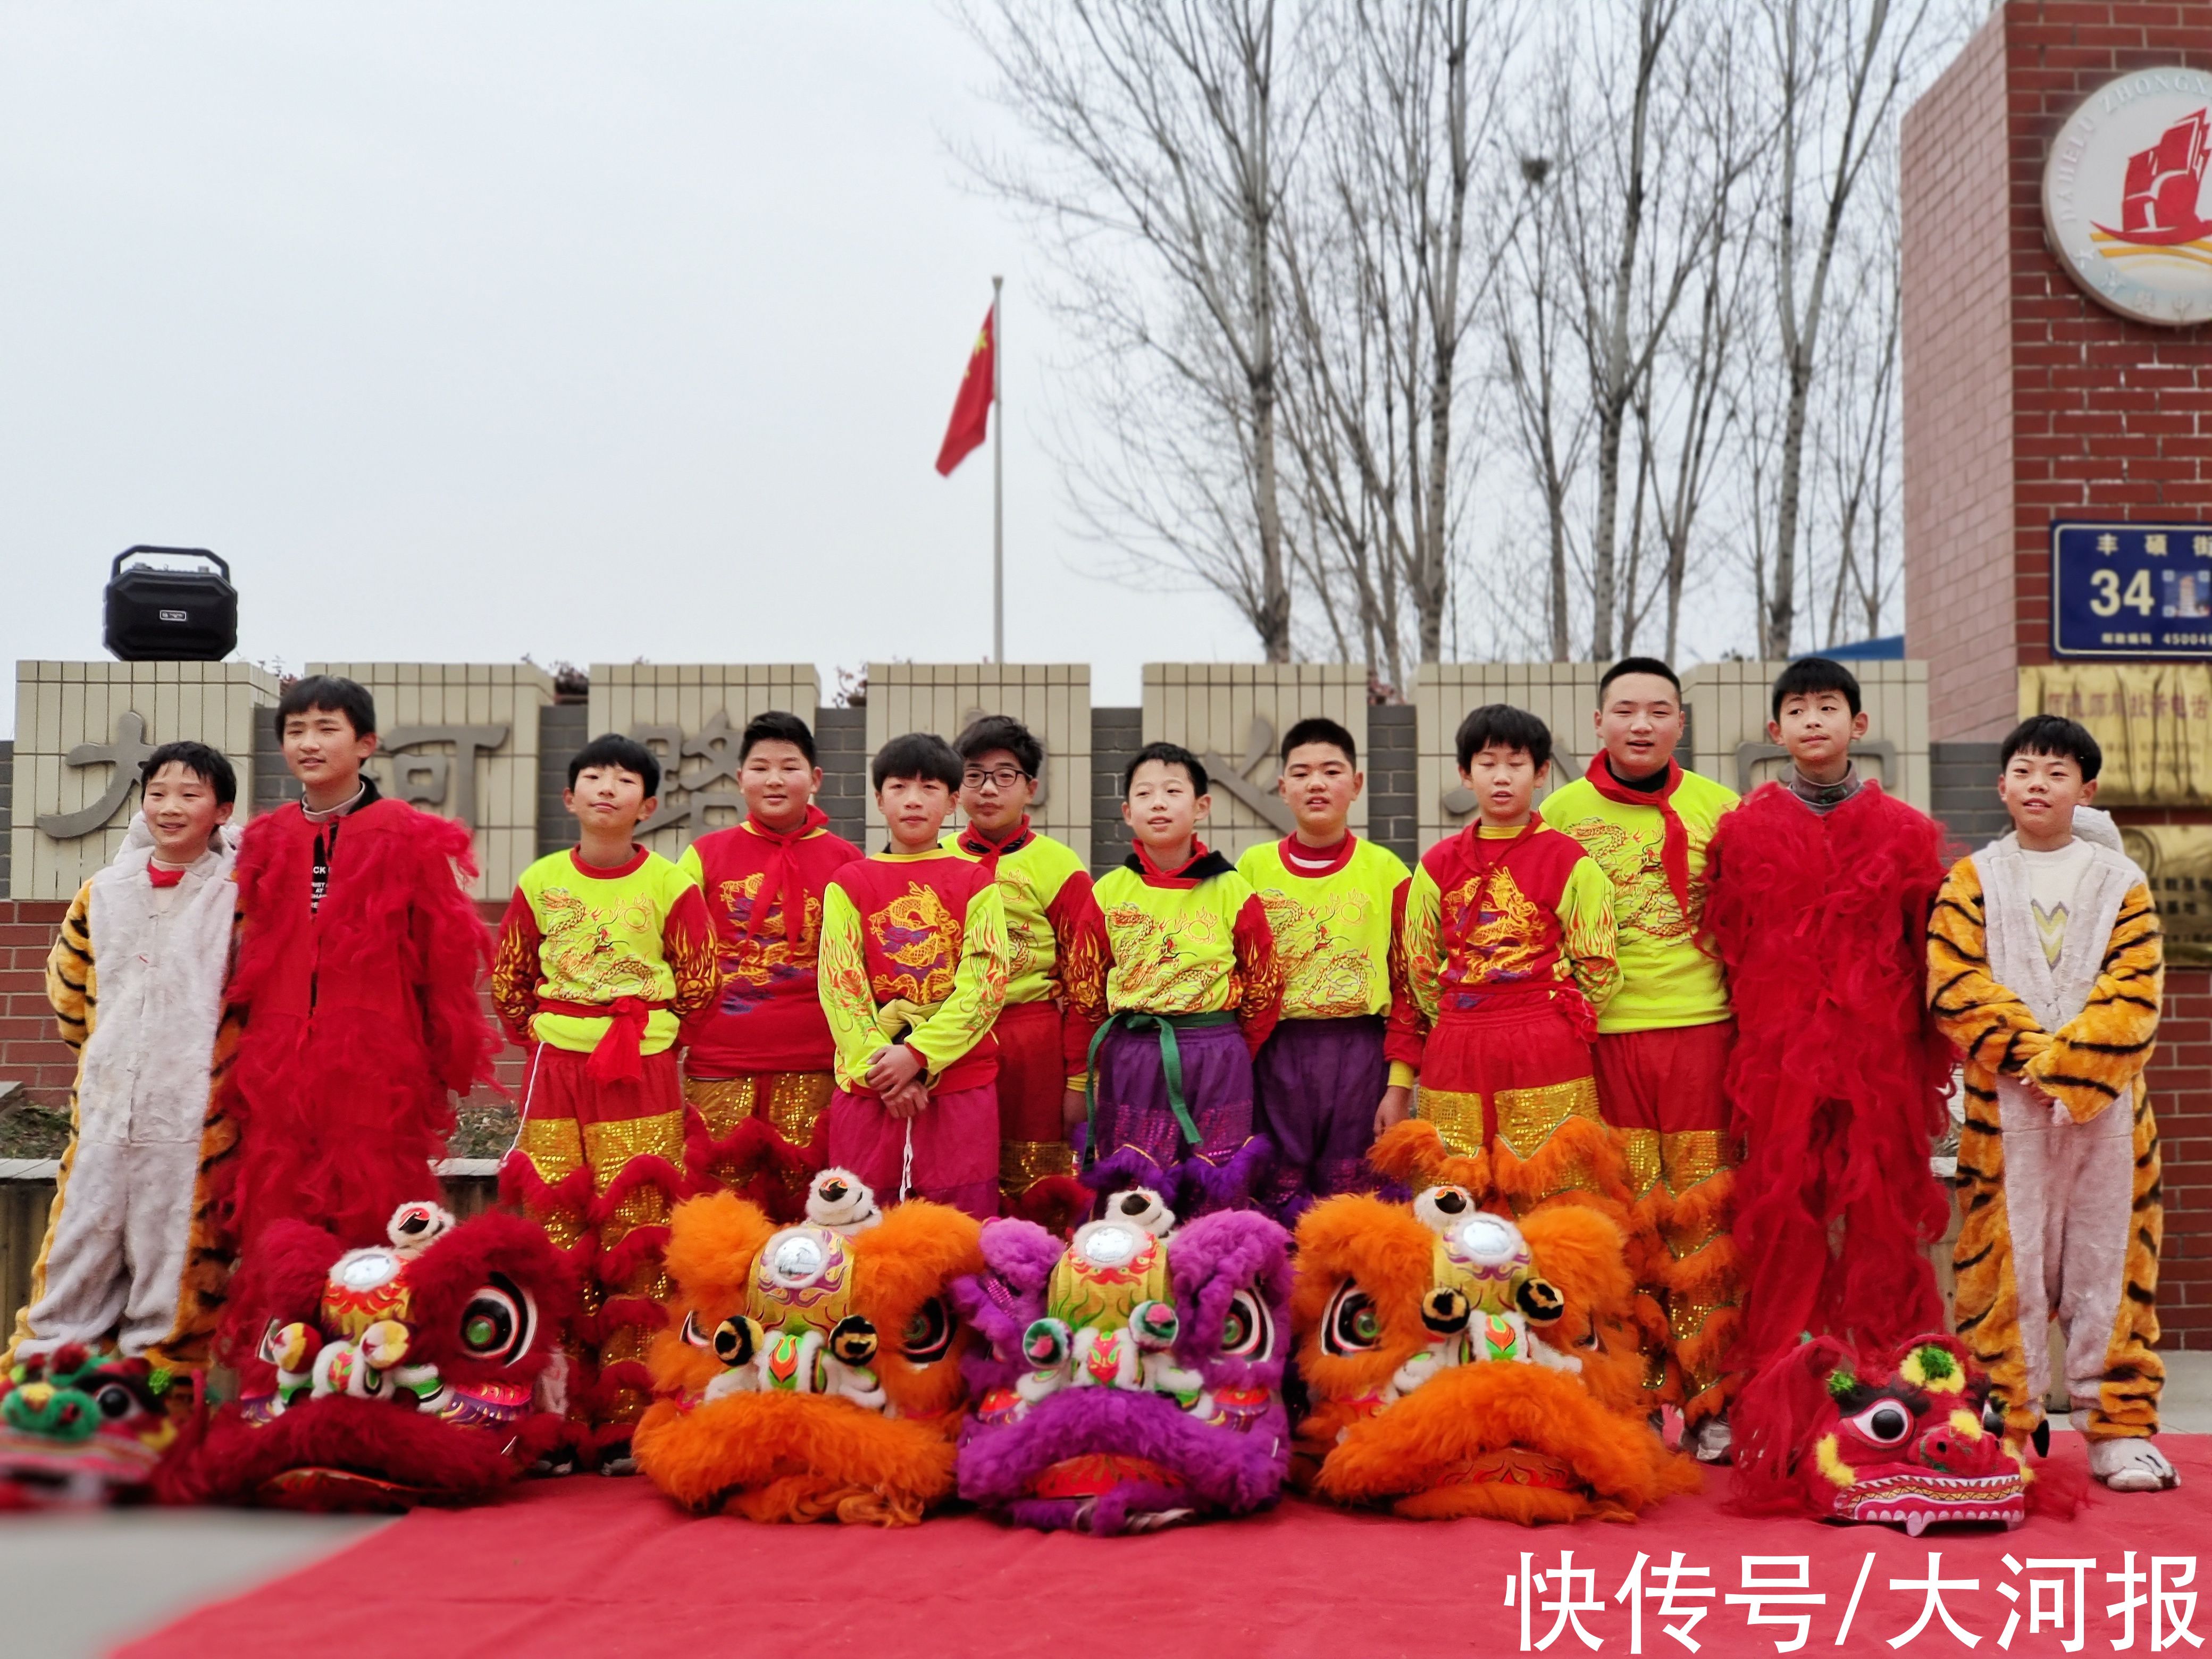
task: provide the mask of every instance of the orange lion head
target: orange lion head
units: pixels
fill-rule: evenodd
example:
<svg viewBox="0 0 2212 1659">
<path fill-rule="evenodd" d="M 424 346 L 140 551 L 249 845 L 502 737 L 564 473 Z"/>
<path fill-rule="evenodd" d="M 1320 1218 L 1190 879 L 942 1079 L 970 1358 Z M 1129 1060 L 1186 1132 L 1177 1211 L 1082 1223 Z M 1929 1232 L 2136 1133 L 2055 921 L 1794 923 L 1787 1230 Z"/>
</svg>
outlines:
<svg viewBox="0 0 2212 1659">
<path fill-rule="evenodd" d="M 967 1335 L 954 1316 L 948 1281 L 982 1268 L 977 1221 L 950 1207 L 920 1200 L 879 1211 L 866 1187 L 845 1170 L 830 1170 L 814 1178 L 805 1222 L 780 1229 L 758 1206 L 726 1193 L 691 1200 L 674 1210 L 665 1261 L 674 1285 L 668 1322 L 647 1355 L 659 1399 L 637 1425 L 633 1448 L 641 1470 L 679 1504 L 702 1513 L 725 1508 L 753 1519 L 914 1522 L 953 1489 L 954 1441 L 965 1395 L 958 1362 Z"/>
<path fill-rule="evenodd" d="M 1695 1465 L 1668 1453 L 1647 1422 L 1640 1388 L 1644 1367 L 1633 1322 L 1634 1287 L 1620 1225 L 1601 1212 L 1569 1200 L 1540 1208 L 1519 1221 L 1481 1209 L 1465 1187 L 1447 1182 L 1423 1188 L 1410 1205 L 1354 1194 L 1318 1203 L 1301 1219 L 1291 1316 L 1313 1409 L 1300 1429 L 1300 1474 L 1315 1492 L 1342 1503 L 1386 1504 L 1409 1518 L 1485 1516 L 1524 1522 L 1629 1516 L 1668 1493 L 1695 1489 Z"/>
</svg>

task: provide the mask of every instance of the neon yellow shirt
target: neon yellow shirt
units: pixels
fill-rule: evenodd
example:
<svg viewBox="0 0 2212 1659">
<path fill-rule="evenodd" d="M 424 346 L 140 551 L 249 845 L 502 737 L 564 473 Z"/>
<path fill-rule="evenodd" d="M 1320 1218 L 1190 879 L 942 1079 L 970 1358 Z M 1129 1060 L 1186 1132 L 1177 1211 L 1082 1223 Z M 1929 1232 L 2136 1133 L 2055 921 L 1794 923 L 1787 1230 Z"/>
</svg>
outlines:
<svg viewBox="0 0 2212 1659">
<path fill-rule="evenodd" d="M 1705 900 L 1707 849 L 1718 820 L 1740 799 L 1733 790 L 1686 770 L 1670 801 L 1686 829 L 1690 903 L 1686 915 L 1673 896 L 1663 866 L 1664 819 L 1657 807 L 1610 801 L 1584 778 L 1568 783 L 1547 799 L 1539 810 L 1544 822 L 1578 840 L 1613 884 L 1617 956 L 1623 983 L 1598 1016 L 1600 1034 L 1691 1026 L 1725 1020 L 1732 1015 L 1723 965 L 1698 940 Z"/>
</svg>

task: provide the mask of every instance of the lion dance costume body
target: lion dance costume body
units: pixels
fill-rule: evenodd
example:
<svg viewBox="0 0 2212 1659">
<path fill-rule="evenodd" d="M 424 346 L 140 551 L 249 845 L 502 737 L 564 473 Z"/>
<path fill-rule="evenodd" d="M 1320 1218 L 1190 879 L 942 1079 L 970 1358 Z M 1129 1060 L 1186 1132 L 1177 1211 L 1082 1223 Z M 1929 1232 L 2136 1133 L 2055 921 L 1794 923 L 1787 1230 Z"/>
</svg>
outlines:
<svg viewBox="0 0 2212 1659">
<path fill-rule="evenodd" d="M 458 1503 L 490 1495 L 561 1437 L 561 1413 L 538 1394 L 577 1297 L 570 1266 L 533 1223 L 496 1212 L 459 1223 L 433 1205 L 405 1204 L 392 1217 L 386 1243 L 349 1250 L 331 1233 L 298 1220 L 275 1223 L 240 1264 L 221 1345 L 240 1375 L 240 1395 L 192 1432 L 156 1474 L 156 1491 L 164 1502 L 258 1503 L 305 1509 L 405 1509 L 419 1503 Z"/>
<path fill-rule="evenodd" d="M 47 1354 L 27 1357 L 0 1377 L 0 1510 L 132 1502 L 149 1495 L 155 1469 L 178 1436 L 168 1405 L 173 1378 L 142 1358 L 97 1354 L 81 1344 L 70 1343 Z"/>
<path fill-rule="evenodd" d="M 870 1189 L 848 1171 L 832 1168 L 814 1178 L 803 1223 L 780 1229 L 760 1207 L 726 1192 L 690 1200 L 674 1211 L 666 1260 L 676 1287 L 648 1358 L 659 1398 L 640 1421 L 633 1443 L 641 1470 L 672 1498 L 695 1512 L 722 1510 L 760 1521 L 836 1521 L 909 1525 L 951 1493 L 963 1382 L 958 1358 L 965 1336 L 952 1316 L 949 1281 L 981 1267 L 977 1222 L 957 1210 L 923 1200 L 879 1211 Z"/>
<path fill-rule="evenodd" d="M 1633 1276 L 1620 1223 L 1591 1204 L 1555 1200 L 1518 1219 L 1481 1208 L 1468 1188 L 1447 1181 L 1425 1185 L 1409 1206 L 1362 1194 L 1320 1202 L 1300 1221 L 1293 1314 L 1300 1372 L 1312 1399 L 1298 1437 L 1300 1480 L 1317 1495 L 1346 1504 L 1384 1504 L 1409 1519 L 1480 1516 L 1528 1522 L 1595 1517 L 1625 1521 L 1669 1494 L 1696 1490 L 1699 1475 L 1690 1459 L 1668 1452 L 1648 1421 Z M 1467 1160 L 1443 1158 L 1429 1172 L 1449 1176 Z"/>
<path fill-rule="evenodd" d="M 961 1441 L 958 1469 L 961 1496 L 1023 1525 L 1109 1534 L 1148 1531 L 1187 1517 L 1248 1513 L 1275 1500 L 1287 1473 L 1291 1440 L 1280 1385 L 1287 1357 L 1288 1237 L 1276 1223 L 1254 1212 L 1213 1212 L 1178 1230 L 1158 1194 L 1139 1187 L 1113 1195 L 1104 1217 L 1080 1227 L 1067 1245 L 1029 1221 L 1003 1218 L 983 1227 L 984 1271 L 956 1287 L 958 1308 L 982 1340 L 967 1361 L 977 1403 Z"/>
</svg>

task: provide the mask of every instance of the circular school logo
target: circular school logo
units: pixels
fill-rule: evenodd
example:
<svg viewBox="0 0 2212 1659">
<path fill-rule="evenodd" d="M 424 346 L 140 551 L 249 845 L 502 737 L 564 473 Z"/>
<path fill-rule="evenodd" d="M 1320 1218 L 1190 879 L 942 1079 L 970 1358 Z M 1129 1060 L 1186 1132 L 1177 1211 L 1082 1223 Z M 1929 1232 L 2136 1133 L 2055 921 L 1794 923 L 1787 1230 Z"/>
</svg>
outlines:
<svg viewBox="0 0 2212 1659">
<path fill-rule="evenodd" d="M 2178 67 L 2136 71 L 2112 80 L 2093 93 L 2063 127 L 2051 147 L 2044 178 L 2044 209 L 2050 245 L 2077 283 L 2109 309 L 2142 322 L 2182 327 L 2212 319 L 2212 203 L 2207 194 L 2208 160 L 2212 160 L 2212 73 Z"/>
</svg>

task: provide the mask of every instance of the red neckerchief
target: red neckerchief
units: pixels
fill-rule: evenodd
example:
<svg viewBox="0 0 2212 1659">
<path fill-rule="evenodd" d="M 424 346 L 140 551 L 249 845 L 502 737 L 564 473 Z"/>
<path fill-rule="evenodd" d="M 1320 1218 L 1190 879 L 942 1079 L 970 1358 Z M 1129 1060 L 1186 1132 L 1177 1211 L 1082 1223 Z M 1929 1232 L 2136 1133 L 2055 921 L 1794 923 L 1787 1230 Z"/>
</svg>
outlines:
<svg viewBox="0 0 2212 1659">
<path fill-rule="evenodd" d="M 1279 854 L 1288 872 L 1302 878 L 1318 879 L 1339 872 L 1349 865 L 1358 838 L 1347 830 L 1340 840 L 1330 848 L 1309 848 L 1298 842 L 1295 833 L 1284 838 L 1279 844 Z"/>
<path fill-rule="evenodd" d="M 1639 791 L 1613 777 L 1602 749 L 1591 760 L 1584 776 L 1603 798 L 1620 805 L 1651 806 L 1660 812 L 1663 820 L 1662 866 L 1668 886 L 1685 920 L 1691 916 L 1687 829 L 1670 801 L 1684 777 L 1680 764 L 1669 757 L 1666 782 L 1656 791 Z"/>
<path fill-rule="evenodd" d="M 1164 870 L 1152 860 L 1142 842 L 1133 842 L 1133 854 L 1139 862 L 1146 884 L 1158 887 L 1194 889 L 1200 884 L 1200 878 L 1184 876 L 1185 872 L 1208 856 L 1209 850 L 1203 842 L 1194 836 L 1190 858 L 1173 870 Z"/>
<path fill-rule="evenodd" d="M 830 823 L 825 811 L 810 802 L 800 825 L 787 833 L 771 830 L 748 816 L 743 826 L 749 833 L 769 843 L 773 851 L 763 870 L 759 901 L 750 908 L 741 939 L 750 939 L 764 919 L 771 895 L 780 905 L 786 943 L 796 945 L 804 933 L 805 898 L 803 891 L 794 895 L 792 890 L 797 866 L 788 852 L 791 847 Z"/>
<path fill-rule="evenodd" d="M 971 823 L 960 833 L 957 844 L 961 849 L 977 858 L 989 860 L 1016 852 L 1035 839 L 1029 815 L 1024 814 L 1016 830 L 1002 842 L 992 842 L 977 833 Z"/>
<path fill-rule="evenodd" d="M 153 862 L 149 854 L 148 873 L 150 885 L 156 890 L 173 888 L 179 884 L 189 866 L 182 866 L 173 869 L 165 869 Z"/>
</svg>

